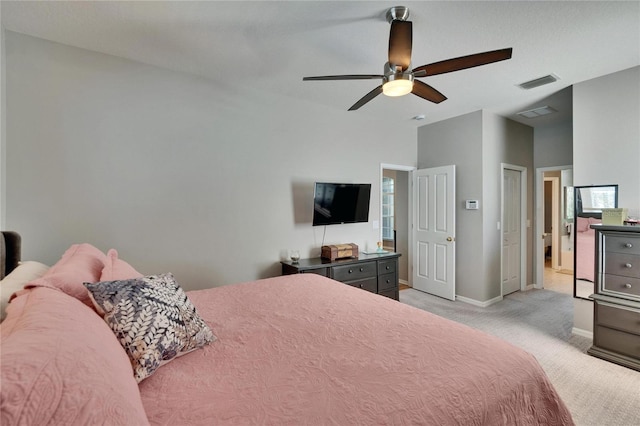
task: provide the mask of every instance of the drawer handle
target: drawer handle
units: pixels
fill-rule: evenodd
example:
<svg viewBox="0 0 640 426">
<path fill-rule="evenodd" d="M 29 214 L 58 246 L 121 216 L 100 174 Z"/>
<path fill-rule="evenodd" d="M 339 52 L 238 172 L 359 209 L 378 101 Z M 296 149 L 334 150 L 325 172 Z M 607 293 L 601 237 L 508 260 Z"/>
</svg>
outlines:
<svg viewBox="0 0 640 426">
<path fill-rule="evenodd" d="M 392 281 L 389 279 L 387 279 L 386 282 L 388 284 Z"/>
<path fill-rule="evenodd" d="M 626 263 L 625 266 L 627 268 L 632 268 L 632 264 L 628 263 Z"/>
<path fill-rule="evenodd" d="M 627 248 L 632 248 L 633 246 L 634 245 L 630 243 L 626 243 L 624 246 Z"/>
<path fill-rule="evenodd" d="M 349 269 L 348 272 L 350 274 L 354 271 L 351 269 Z"/>
<path fill-rule="evenodd" d="M 628 289 L 632 288 L 632 285 L 628 283 L 627 283 L 623 286 Z"/>
<path fill-rule="evenodd" d="M 358 286 L 362 289 L 364 285 L 362 284 L 361 284 Z"/>
<path fill-rule="evenodd" d="M 386 268 L 388 271 L 390 268 L 390 266 L 387 265 Z"/>
<path fill-rule="evenodd" d="M 361 271 L 359 272 L 363 272 L 364 270 L 364 269 L 362 266 L 359 270 Z"/>
</svg>

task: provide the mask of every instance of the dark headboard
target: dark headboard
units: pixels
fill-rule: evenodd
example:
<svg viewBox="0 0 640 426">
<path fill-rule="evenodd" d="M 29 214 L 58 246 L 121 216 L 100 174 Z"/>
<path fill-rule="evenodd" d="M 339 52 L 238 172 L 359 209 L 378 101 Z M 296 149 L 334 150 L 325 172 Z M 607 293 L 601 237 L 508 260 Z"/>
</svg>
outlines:
<svg viewBox="0 0 640 426">
<path fill-rule="evenodd" d="M 21 237 L 17 232 L 9 231 L 2 231 L 2 237 L 0 240 L 0 280 L 17 267 L 21 259 Z"/>
</svg>

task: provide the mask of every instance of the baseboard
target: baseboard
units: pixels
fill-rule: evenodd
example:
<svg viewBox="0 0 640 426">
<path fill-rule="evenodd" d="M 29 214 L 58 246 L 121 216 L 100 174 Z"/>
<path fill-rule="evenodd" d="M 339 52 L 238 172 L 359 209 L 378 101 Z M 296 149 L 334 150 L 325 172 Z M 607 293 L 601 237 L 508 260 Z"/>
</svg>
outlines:
<svg viewBox="0 0 640 426">
<path fill-rule="evenodd" d="M 573 327 L 572 330 L 572 334 L 574 334 L 583 337 L 593 340 L 593 332 L 591 331 L 586 330 Z"/>
<path fill-rule="evenodd" d="M 502 295 L 487 301 L 480 301 L 473 299 L 457 295 L 456 296 L 456 300 L 476 306 L 481 307 L 487 307 L 496 303 L 504 299 L 503 298 Z"/>
<path fill-rule="evenodd" d="M 412 287 L 407 280 L 400 279 L 398 280 L 399 284 L 402 284 L 407 286 Z"/>
</svg>

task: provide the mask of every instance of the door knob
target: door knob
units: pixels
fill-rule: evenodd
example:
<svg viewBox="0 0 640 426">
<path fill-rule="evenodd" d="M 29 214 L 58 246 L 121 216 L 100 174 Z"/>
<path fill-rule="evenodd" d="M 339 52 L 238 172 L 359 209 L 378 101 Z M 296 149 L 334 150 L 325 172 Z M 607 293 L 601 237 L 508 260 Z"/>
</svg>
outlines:
<svg viewBox="0 0 640 426">
<path fill-rule="evenodd" d="M 448 238 L 446 239 L 449 243 L 450 242 L 454 241 L 454 238 L 450 237 L 446 237 Z"/>
</svg>

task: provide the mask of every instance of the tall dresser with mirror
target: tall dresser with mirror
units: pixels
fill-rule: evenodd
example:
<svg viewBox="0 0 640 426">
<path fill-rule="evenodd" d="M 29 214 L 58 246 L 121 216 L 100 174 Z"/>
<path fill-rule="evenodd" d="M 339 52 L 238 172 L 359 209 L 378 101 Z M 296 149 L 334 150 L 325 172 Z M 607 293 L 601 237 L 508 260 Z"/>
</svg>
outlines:
<svg viewBox="0 0 640 426">
<path fill-rule="evenodd" d="M 640 226 L 625 226 L 591 225 L 596 233 L 596 260 L 595 277 L 596 281 L 595 292 L 591 297 L 594 301 L 593 345 L 587 352 L 592 355 L 640 371 Z"/>
</svg>

